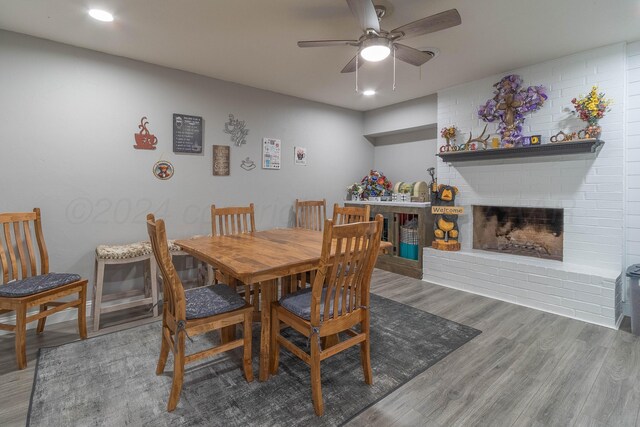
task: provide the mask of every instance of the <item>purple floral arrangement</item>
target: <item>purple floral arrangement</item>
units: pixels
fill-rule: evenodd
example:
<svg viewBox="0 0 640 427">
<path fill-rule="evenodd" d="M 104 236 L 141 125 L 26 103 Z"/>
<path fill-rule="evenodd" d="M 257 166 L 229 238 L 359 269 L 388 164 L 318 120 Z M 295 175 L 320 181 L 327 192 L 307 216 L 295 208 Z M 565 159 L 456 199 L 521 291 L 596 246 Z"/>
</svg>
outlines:
<svg viewBox="0 0 640 427">
<path fill-rule="evenodd" d="M 503 141 L 509 144 L 514 144 L 519 141 L 522 136 L 522 127 L 526 114 L 540 109 L 547 98 L 544 86 L 530 86 L 526 89 L 522 88 L 522 80 L 520 76 L 514 74 L 506 76 L 497 83 L 493 85 L 496 89 L 494 92 L 494 97 L 488 100 L 485 105 L 481 106 L 478 111 L 478 117 L 486 122 L 490 122 L 499 121 L 498 129 Z"/>
</svg>

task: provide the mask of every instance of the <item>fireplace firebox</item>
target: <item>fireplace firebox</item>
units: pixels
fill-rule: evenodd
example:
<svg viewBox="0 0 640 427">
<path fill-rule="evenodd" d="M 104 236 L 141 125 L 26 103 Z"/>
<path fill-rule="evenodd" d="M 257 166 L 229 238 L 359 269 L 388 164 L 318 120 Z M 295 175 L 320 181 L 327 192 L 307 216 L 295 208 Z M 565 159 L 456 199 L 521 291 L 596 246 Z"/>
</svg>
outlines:
<svg viewBox="0 0 640 427">
<path fill-rule="evenodd" d="M 473 206 L 473 248 L 490 251 L 563 261 L 563 209 L 553 208 L 508 207 L 498 206 Z"/>
</svg>

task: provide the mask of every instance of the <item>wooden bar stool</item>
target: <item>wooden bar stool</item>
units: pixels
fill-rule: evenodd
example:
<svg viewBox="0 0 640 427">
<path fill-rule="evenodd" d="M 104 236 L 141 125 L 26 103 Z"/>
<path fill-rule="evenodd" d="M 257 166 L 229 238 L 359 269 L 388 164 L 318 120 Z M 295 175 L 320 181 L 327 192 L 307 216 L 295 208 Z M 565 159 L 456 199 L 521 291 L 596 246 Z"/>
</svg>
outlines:
<svg viewBox="0 0 640 427">
<path fill-rule="evenodd" d="M 153 257 L 151 246 L 147 241 L 122 245 L 99 245 L 96 249 L 96 269 L 95 284 L 93 296 L 93 330 L 98 331 L 101 314 L 138 306 L 153 304 L 153 317 L 158 316 L 158 306 L 157 265 Z M 145 283 L 142 293 L 138 290 L 132 290 L 114 293 L 103 297 L 104 273 L 106 265 L 115 265 L 132 264 L 138 262 L 145 262 Z M 103 302 L 114 302 L 103 306 Z"/>
</svg>

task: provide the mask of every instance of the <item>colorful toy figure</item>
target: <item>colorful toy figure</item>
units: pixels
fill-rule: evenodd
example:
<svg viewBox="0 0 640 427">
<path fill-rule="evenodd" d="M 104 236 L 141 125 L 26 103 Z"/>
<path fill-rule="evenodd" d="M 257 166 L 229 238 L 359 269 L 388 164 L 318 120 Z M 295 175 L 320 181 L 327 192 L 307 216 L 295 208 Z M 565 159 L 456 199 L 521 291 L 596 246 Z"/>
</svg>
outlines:
<svg viewBox="0 0 640 427">
<path fill-rule="evenodd" d="M 435 238 L 434 247 L 437 247 L 439 242 L 446 242 L 453 246 L 458 246 L 455 250 L 459 250 L 458 242 L 459 231 L 457 222 L 458 214 L 435 214 L 434 223 L 434 232 Z M 458 187 L 441 184 L 437 186 L 437 190 L 435 194 L 432 193 L 432 206 L 455 206 L 455 198 L 458 193 Z"/>
</svg>

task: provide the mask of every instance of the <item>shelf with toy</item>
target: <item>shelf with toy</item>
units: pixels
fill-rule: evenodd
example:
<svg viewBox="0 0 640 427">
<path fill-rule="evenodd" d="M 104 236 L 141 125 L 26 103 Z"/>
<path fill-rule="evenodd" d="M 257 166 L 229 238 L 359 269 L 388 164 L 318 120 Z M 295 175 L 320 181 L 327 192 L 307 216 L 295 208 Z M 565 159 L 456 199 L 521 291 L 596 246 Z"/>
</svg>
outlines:
<svg viewBox="0 0 640 427">
<path fill-rule="evenodd" d="M 595 153 L 604 145 L 604 141 L 597 139 L 580 139 L 563 142 L 550 143 L 520 147 L 482 150 L 443 152 L 436 155 L 446 162 L 471 161 L 495 159 L 518 158 L 586 153 Z"/>
</svg>

